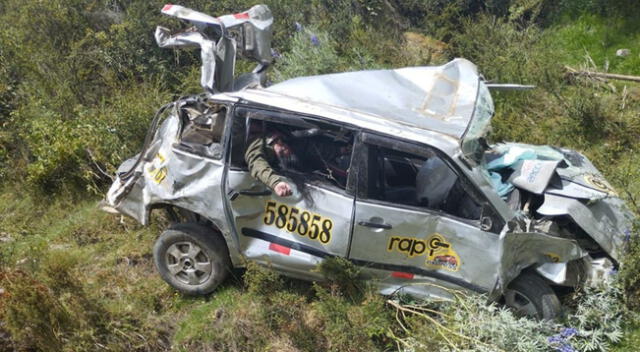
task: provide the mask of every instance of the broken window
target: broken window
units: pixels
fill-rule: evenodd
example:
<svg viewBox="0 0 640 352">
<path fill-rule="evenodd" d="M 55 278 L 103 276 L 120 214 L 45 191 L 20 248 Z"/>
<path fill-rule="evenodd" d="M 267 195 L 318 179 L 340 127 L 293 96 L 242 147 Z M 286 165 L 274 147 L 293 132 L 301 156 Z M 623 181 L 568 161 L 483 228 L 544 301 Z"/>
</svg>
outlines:
<svg viewBox="0 0 640 352">
<path fill-rule="evenodd" d="M 285 176 L 303 182 L 334 186 L 342 189 L 346 188 L 352 153 L 354 131 L 320 121 L 296 115 L 279 112 L 241 108 L 237 110 L 232 133 L 231 158 L 231 166 L 236 168 L 247 169 L 244 153 L 251 143 L 257 139 L 263 139 L 266 148 L 270 144 L 275 135 L 282 139 L 293 151 L 290 160 L 274 160 L 272 167 Z"/>
<path fill-rule="evenodd" d="M 227 109 L 223 106 L 215 104 L 211 105 L 203 104 L 190 104 L 179 108 L 179 115 L 182 122 L 182 126 L 178 148 L 201 155 L 216 159 L 221 159 L 223 154 L 222 139 L 226 117 Z"/>
</svg>

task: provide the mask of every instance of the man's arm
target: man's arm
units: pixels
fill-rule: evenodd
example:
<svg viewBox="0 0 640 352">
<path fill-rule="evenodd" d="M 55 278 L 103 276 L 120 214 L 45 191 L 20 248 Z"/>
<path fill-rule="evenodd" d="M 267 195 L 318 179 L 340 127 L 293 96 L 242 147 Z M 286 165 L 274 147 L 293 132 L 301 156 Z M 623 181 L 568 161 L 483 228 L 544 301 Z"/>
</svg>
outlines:
<svg viewBox="0 0 640 352">
<path fill-rule="evenodd" d="M 251 176 L 267 185 L 270 189 L 275 190 L 275 186 L 280 182 L 284 182 L 284 178 L 275 172 L 267 160 L 263 147 L 264 139 L 262 138 L 256 138 L 248 147 L 245 153 L 245 160 L 249 168 Z"/>
</svg>

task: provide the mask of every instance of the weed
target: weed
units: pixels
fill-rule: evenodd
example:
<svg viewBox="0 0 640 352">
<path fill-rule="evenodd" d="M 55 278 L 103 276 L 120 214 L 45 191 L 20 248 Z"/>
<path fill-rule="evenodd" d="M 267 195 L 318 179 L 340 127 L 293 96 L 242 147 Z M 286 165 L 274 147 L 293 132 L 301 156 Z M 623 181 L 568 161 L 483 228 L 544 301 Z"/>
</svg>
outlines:
<svg viewBox="0 0 640 352">
<path fill-rule="evenodd" d="M 360 301 L 367 288 L 360 275 L 361 270 L 349 261 L 343 258 L 331 258 L 323 261 L 316 270 L 322 274 L 326 281 L 322 282 L 316 284 L 316 290 L 326 296 L 325 289 L 329 290 L 332 296 L 343 296 L 354 302 Z"/>
</svg>

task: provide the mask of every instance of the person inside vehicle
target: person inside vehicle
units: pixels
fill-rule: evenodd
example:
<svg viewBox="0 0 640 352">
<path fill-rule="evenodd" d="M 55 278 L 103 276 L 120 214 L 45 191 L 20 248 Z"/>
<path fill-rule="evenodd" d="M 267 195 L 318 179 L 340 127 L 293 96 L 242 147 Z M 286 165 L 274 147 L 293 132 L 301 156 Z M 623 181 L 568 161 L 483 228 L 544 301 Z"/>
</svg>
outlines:
<svg viewBox="0 0 640 352">
<path fill-rule="evenodd" d="M 344 189 L 346 185 L 352 149 L 350 145 L 343 145 L 336 143 L 310 143 L 310 152 L 305 154 L 310 159 L 311 169 L 316 171 L 325 178 L 329 180 Z"/>
<path fill-rule="evenodd" d="M 295 169 L 298 163 L 298 159 L 290 145 L 287 143 L 283 134 L 277 131 L 269 131 L 265 136 L 256 138 L 250 143 L 245 153 L 245 160 L 248 166 L 251 176 L 262 182 L 275 192 L 279 197 L 286 197 L 292 195 L 292 186 L 286 178 L 273 169 L 276 165 L 281 169 Z"/>
</svg>

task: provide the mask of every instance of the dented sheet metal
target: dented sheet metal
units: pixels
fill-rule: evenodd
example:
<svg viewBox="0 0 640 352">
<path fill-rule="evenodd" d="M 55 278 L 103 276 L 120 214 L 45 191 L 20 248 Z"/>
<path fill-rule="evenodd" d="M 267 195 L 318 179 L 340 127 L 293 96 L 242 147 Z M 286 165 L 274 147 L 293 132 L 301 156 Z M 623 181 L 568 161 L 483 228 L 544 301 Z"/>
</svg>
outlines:
<svg viewBox="0 0 640 352">
<path fill-rule="evenodd" d="M 273 18 L 270 11 L 266 5 L 257 5 L 242 13 L 215 18 L 205 14 L 177 5 L 167 5 L 161 10 L 164 14 L 175 17 L 191 23 L 193 27 L 181 32 L 173 33 L 168 29 L 160 26 L 156 27 L 155 37 L 157 44 L 163 48 L 184 48 L 199 47 L 201 52 L 201 85 L 206 91 L 211 93 L 235 90 L 234 79 L 234 72 L 237 49 L 243 56 L 254 60 L 263 65 L 268 65 L 271 61 L 271 43 Z"/>
<path fill-rule="evenodd" d="M 508 182 L 496 181 L 492 182 L 497 193 L 509 186 L 514 186 L 522 190 L 543 196 L 543 202 L 537 209 L 533 209 L 535 216 L 564 217 L 568 216 L 612 257 L 617 260 L 621 259 L 625 244 L 630 234 L 633 217 L 613 188 L 586 157 L 575 151 L 545 146 L 534 146 L 511 143 L 494 146 L 489 152 L 493 155 L 498 154 L 498 157 L 487 163 L 483 166 L 495 175 L 497 171 L 513 170 Z"/>
<path fill-rule="evenodd" d="M 536 211 L 542 215 L 551 216 L 558 216 L 567 215 L 574 221 L 587 233 L 612 257 L 617 260 L 622 259 L 626 243 L 629 239 L 631 232 L 632 220 L 632 216 L 625 206 L 622 200 L 618 198 L 612 197 L 601 199 L 591 204 L 586 204 L 580 200 L 549 194 L 545 194 L 544 199 L 544 204 Z"/>
<path fill-rule="evenodd" d="M 166 5 L 162 12 L 189 22 L 193 27 L 177 34 L 158 26 L 155 39 L 161 47 L 200 47 L 202 62 L 201 83 L 207 94 L 189 97 L 164 106 L 155 117 L 143 151 L 121 165 L 105 200 L 109 207 L 146 225 L 152 208 L 184 211 L 192 221 L 213 226 L 224 238 L 234 267 L 241 267 L 248 259 L 301 279 L 323 279 L 314 269 L 327 258 L 342 257 L 350 261 L 385 294 L 403 292 L 418 296 L 448 297 L 452 288 L 488 293 L 498 299 L 522 272 L 536 272 L 554 285 L 576 287 L 588 280 L 601 282 L 620 258 L 631 235 L 632 215 L 612 187 L 587 158 L 577 152 L 561 148 L 510 143 L 487 146 L 485 138 L 494 109 L 489 90 L 472 63 L 460 58 L 441 66 L 353 72 L 293 79 L 267 88 L 261 87 L 265 69 L 271 62 L 271 12 L 262 4 L 247 11 L 215 18 L 177 5 Z M 312 174 L 303 174 L 303 189 L 296 182 L 291 197 L 277 197 L 233 157 L 244 153 L 253 122 L 261 121 L 262 126 L 282 123 L 290 133 L 294 127 L 335 130 L 352 135 L 350 152 L 389 148 L 409 156 L 381 161 L 374 174 L 393 174 L 386 166 L 419 154 L 424 165 L 409 163 L 415 174 L 400 179 L 394 194 L 399 198 L 417 199 L 416 204 L 376 196 L 375 200 L 360 196 L 374 179 L 368 163 L 360 163 L 360 155 L 351 156 L 357 164 L 349 165 L 347 185 L 311 183 Z M 234 80 L 236 54 L 259 63 L 255 70 Z M 462 205 L 461 198 L 477 209 L 477 217 L 455 213 Z M 365 141 L 366 135 L 374 135 L 389 146 Z M 165 111 L 169 116 L 156 128 Z M 236 135 L 237 125 L 245 128 Z M 401 151 L 400 144 L 411 147 Z"/>
<path fill-rule="evenodd" d="M 502 287 L 520 274 L 522 270 L 547 263 L 567 263 L 588 256 L 588 253 L 579 246 L 576 241 L 560 238 L 543 233 L 531 232 L 507 232 L 502 235 L 501 248 L 500 271 L 500 283 L 497 287 Z M 566 273 L 564 273 L 563 279 L 566 279 Z"/>
<path fill-rule="evenodd" d="M 408 125 L 449 135 L 458 138 L 462 137 L 472 117 L 479 86 L 481 82 L 475 65 L 464 59 L 456 59 L 444 65 L 436 67 L 414 67 L 391 70 L 365 71 L 352 72 L 297 78 L 271 86 L 268 90 L 274 92 L 317 103 L 360 111 Z"/>
<path fill-rule="evenodd" d="M 217 48 L 214 40 L 207 39 L 201 32 L 186 32 L 175 34 L 171 34 L 170 30 L 164 27 L 158 26 L 155 33 L 155 38 L 158 45 L 163 48 L 192 47 L 199 47 L 201 51 L 201 59 L 202 63 L 201 70 L 201 86 L 208 91 L 213 92 L 217 88 L 215 83 L 216 61 Z"/>
<path fill-rule="evenodd" d="M 585 187 L 579 183 L 570 180 L 564 179 L 560 179 L 560 185 L 556 187 L 555 185 L 548 187 L 545 191 L 545 193 L 555 195 L 585 200 L 597 200 L 605 198 L 608 194 L 606 192 L 589 187 Z"/>
</svg>

